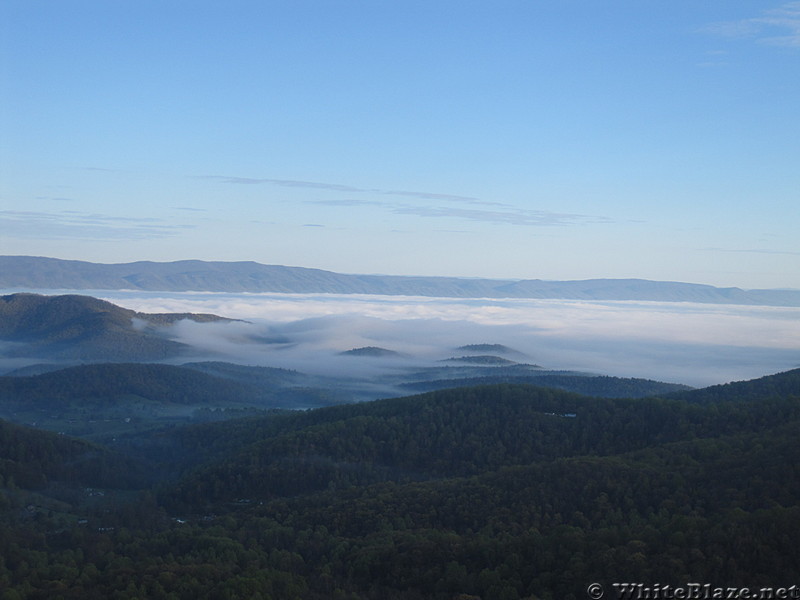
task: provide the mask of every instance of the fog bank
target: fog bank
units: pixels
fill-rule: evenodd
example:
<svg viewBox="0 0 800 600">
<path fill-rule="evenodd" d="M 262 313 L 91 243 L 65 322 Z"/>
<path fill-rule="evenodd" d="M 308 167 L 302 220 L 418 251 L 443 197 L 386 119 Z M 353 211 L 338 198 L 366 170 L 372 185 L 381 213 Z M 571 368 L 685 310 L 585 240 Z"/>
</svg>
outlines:
<svg viewBox="0 0 800 600">
<path fill-rule="evenodd" d="M 250 294 L 105 292 L 95 294 L 112 302 L 142 312 L 203 312 L 245 320 L 249 323 L 181 323 L 169 334 L 203 353 L 246 364 L 283 367 L 326 374 L 366 368 L 370 373 L 452 357 L 457 346 L 480 343 L 503 344 L 525 353 L 525 361 L 551 369 L 566 369 L 628 377 L 640 377 L 700 386 L 748 379 L 800 366 L 800 308 L 649 302 L 602 302 L 502 299 L 475 299 L 319 294 Z M 340 356 L 340 352 L 364 346 L 375 346 L 401 353 L 401 357 L 383 358 Z"/>
</svg>

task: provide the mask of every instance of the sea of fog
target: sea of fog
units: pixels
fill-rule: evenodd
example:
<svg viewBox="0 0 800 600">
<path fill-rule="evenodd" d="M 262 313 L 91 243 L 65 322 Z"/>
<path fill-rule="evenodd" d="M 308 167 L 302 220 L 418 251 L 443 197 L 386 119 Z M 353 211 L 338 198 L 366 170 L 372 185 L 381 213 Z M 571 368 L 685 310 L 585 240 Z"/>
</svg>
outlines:
<svg viewBox="0 0 800 600">
<path fill-rule="evenodd" d="M 504 344 L 526 355 L 519 361 L 534 363 L 549 369 L 565 369 L 627 377 L 638 377 L 701 386 L 752 378 L 800 367 L 800 308 L 657 302 L 506 299 L 468 299 L 369 295 L 291 294 L 168 293 L 129 291 L 82 292 L 140 312 L 195 312 L 210 313 L 247 322 L 201 324 L 185 321 L 173 328 L 171 336 L 194 347 L 199 356 L 254 365 L 290 368 L 323 374 L 335 374 L 356 364 L 338 353 L 354 348 L 374 345 L 403 354 L 406 366 L 459 355 L 454 349 L 465 344 Z M 371 365 L 377 370 L 382 366 L 374 359 Z M 369 360 L 360 362 L 367 369 Z"/>
</svg>

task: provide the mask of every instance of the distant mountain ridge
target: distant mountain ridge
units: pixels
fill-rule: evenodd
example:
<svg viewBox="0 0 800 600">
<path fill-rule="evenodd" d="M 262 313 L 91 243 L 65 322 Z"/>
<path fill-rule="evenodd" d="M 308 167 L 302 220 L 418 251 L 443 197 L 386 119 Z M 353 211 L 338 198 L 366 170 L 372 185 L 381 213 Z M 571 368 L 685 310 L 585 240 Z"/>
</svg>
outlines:
<svg viewBox="0 0 800 600">
<path fill-rule="evenodd" d="M 576 281 L 560 281 L 496 279 L 477 279 L 452 277 L 396 276 L 343 274 L 318 269 L 261 264 L 256 262 L 212 262 L 196 260 L 110 264 L 27 256 L 0 256 L 0 289 L 138 290 L 172 292 L 193 291 L 271 293 L 323 293 L 426 296 L 430 297 L 566 299 L 598 301 L 611 300 L 651 301 L 784 306 L 800 306 L 800 290 L 745 290 L 738 288 L 719 288 L 708 285 L 635 279 L 595 279 Z"/>
</svg>

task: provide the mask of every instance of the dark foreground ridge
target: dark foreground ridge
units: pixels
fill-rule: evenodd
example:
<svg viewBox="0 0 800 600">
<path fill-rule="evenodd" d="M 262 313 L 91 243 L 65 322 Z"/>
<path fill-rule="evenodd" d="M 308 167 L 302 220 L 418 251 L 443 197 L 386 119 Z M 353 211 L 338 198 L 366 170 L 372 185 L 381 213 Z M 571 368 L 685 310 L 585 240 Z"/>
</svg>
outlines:
<svg viewBox="0 0 800 600">
<path fill-rule="evenodd" d="M 0 580 L 5 598 L 219 598 L 393 600 L 574 600 L 585 597 L 589 583 L 636 582 L 675 586 L 697 581 L 715 586 L 788 587 L 800 581 L 800 369 L 748 382 L 686 392 L 674 397 L 630 399 L 596 398 L 532 385 L 500 384 L 441 390 L 414 396 L 301 411 L 281 411 L 255 417 L 120 435 L 103 446 L 0 421 Z"/>
<path fill-rule="evenodd" d="M 553 299 L 665 301 L 755 305 L 800 306 L 800 291 L 778 290 L 744 290 L 737 288 L 719 288 L 706 285 L 633 279 L 597 279 L 577 281 L 511 280 L 341 274 L 318 269 L 262 264 L 254 262 L 211 262 L 192 260 L 161 263 L 145 261 L 121 264 L 104 264 L 31 256 L 0 256 L 0 289 L 139 290 L 172 292 L 189 291 L 362 294 L 474 298 L 530 298 Z"/>
</svg>

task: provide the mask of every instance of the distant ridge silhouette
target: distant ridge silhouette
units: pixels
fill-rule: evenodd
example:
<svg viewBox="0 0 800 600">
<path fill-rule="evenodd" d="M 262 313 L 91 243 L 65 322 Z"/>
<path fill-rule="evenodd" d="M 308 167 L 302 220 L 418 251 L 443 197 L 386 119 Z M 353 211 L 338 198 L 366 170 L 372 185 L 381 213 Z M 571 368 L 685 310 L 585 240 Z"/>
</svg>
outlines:
<svg viewBox="0 0 800 600">
<path fill-rule="evenodd" d="M 632 301 L 692 302 L 722 304 L 800 306 L 800 290 L 745 290 L 738 288 L 720 288 L 708 285 L 635 279 L 596 279 L 569 281 L 526 280 L 344 274 L 309 268 L 262 264 L 255 262 L 212 262 L 196 260 L 110 264 L 27 256 L 0 256 L 0 289 L 61 290 L 138 290 L 172 292 L 184 291 L 360 294 L 471 298 L 511 298 Z"/>
</svg>

